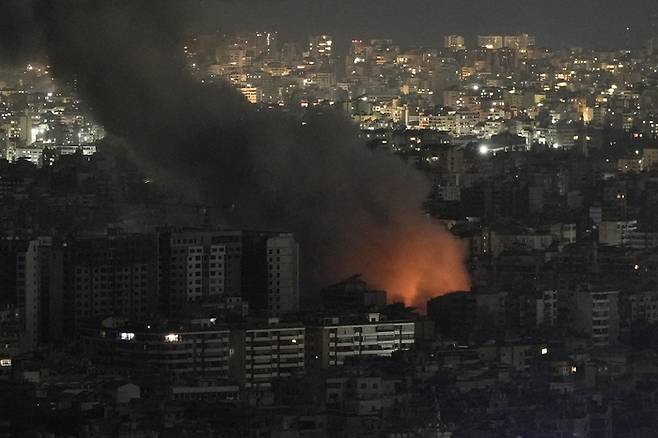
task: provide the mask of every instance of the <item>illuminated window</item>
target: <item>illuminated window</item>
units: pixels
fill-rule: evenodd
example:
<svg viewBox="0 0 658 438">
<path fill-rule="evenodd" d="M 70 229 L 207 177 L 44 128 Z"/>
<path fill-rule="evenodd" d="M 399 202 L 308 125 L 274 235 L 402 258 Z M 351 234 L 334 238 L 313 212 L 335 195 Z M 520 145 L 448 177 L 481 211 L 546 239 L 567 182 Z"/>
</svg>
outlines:
<svg viewBox="0 0 658 438">
<path fill-rule="evenodd" d="M 180 339 L 178 334 L 169 334 L 165 335 L 165 342 L 178 342 Z"/>
</svg>

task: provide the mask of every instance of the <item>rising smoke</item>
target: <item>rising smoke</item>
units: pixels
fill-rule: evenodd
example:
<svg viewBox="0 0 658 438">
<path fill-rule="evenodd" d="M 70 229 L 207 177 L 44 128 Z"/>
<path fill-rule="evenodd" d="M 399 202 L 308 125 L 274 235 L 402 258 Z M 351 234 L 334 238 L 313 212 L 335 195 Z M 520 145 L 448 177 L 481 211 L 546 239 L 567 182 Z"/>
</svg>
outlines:
<svg viewBox="0 0 658 438">
<path fill-rule="evenodd" d="M 76 81 L 77 89 L 107 131 L 129 143 L 137 159 L 159 173 L 159 180 L 194 198 L 225 206 L 222 224 L 233 227 L 295 231 L 301 243 L 307 286 L 340 279 L 356 272 L 363 273 L 369 281 L 410 305 L 423 306 L 427 297 L 470 287 L 464 265 L 462 244 L 426 219 L 420 208 L 429 189 L 425 177 L 391 155 L 370 151 L 357 141 L 355 128 L 344 118 L 332 112 L 310 115 L 304 124 L 282 113 L 256 110 L 231 85 L 202 85 L 188 74 L 181 52 L 181 10 L 176 7 L 189 2 L 93 0 L 2 0 L 16 11 L 0 11 L 0 16 L 20 18 L 22 23 L 4 26 L 0 40 L 5 55 L 17 56 L 37 41 L 45 48 L 56 78 Z"/>
</svg>

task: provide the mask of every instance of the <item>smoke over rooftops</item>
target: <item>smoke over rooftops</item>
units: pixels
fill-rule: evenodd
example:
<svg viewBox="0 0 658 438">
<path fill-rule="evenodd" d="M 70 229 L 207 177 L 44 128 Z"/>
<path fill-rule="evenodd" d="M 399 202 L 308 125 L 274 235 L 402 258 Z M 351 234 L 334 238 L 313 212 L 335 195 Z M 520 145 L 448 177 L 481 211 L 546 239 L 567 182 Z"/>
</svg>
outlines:
<svg viewBox="0 0 658 438">
<path fill-rule="evenodd" d="M 124 138 L 138 160 L 163 175 L 159 179 L 181 184 L 190 197 L 210 199 L 215 204 L 233 206 L 222 219 L 225 226 L 294 231 L 300 240 L 307 284 L 334 280 L 362 271 L 370 282 L 406 300 L 407 304 L 419 304 L 426 295 L 469 288 L 461 244 L 450 235 L 429 222 L 420 209 L 429 188 L 425 177 L 392 156 L 368 150 L 356 138 L 355 127 L 336 113 L 312 114 L 306 124 L 276 111 L 260 111 L 247 103 L 241 94 L 228 84 L 203 85 L 188 74 L 181 52 L 181 8 L 186 2 L 160 1 L 79 0 L 27 1 L 10 0 L 0 10 L 3 17 L 20 12 L 21 25 L 2 29 L 3 53 L 16 57 L 40 40 L 55 73 L 60 80 L 75 78 L 79 93 L 109 133 Z"/>
</svg>

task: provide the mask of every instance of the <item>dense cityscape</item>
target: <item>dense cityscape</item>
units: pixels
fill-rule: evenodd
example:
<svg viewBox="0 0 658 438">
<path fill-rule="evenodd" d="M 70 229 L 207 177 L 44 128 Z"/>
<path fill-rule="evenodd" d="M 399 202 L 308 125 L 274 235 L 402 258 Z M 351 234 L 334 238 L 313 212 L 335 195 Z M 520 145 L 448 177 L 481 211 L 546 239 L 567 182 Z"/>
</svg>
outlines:
<svg viewBox="0 0 658 438">
<path fill-rule="evenodd" d="M 190 122 L 167 119 L 128 120 L 129 116 L 109 116 L 82 73 L 58 76 L 46 55 L 0 64 L 0 394 L 0 437 L 178 437 L 595 438 L 655 437 L 658 422 L 658 27 L 657 15 L 642 47 L 623 46 L 607 51 L 575 47 L 553 49 L 523 28 L 506 34 L 438 36 L 435 47 L 408 47 L 388 38 L 339 40 L 326 33 L 300 41 L 285 40 L 276 31 L 189 33 L 175 47 L 184 72 L 161 74 L 168 80 L 184 73 L 205 90 L 228 87 L 220 141 L 266 143 L 279 125 L 292 126 L 262 151 L 261 161 L 244 158 L 255 176 L 243 177 L 241 155 L 203 155 L 179 173 L 156 159 L 170 144 L 193 155 L 205 137 L 184 137 Z M 281 159 L 318 175 L 340 194 L 335 197 L 301 173 L 287 174 L 276 170 Z M 277 144 L 326 144 L 310 162 Z M 265 180 L 257 195 L 242 192 L 245 182 Z M 331 152 L 353 134 L 355 151 Z M 127 83 L 123 92 L 148 100 L 150 95 Z M 224 132 L 227 124 L 244 124 L 249 135 Z M 324 171 L 323 164 L 349 167 L 344 174 Z M 412 213 L 417 189 L 407 189 L 419 179 L 422 198 Z M 355 205 L 382 213 L 371 222 Z M 154 150 L 132 144 L 155 140 L 163 146 Z M 333 211 L 358 219 L 337 224 Z M 220 168 L 204 164 L 239 157 Z M 212 188 L 217 173 L 226 190 Z M 95 88 L 104 81 L 87 71 Z"/>
</svg>

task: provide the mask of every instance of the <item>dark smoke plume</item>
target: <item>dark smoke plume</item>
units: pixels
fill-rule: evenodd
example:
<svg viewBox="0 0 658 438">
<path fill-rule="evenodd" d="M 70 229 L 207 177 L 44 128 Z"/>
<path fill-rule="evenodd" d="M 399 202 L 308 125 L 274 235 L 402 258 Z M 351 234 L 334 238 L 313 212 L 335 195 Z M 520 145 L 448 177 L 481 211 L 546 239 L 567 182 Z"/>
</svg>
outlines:
<svg viewBox="0 0 658 438">
<path fill-rule="evenodd" d="M 55 0 L 49 1 L 3 0 L 2 20 L 11 22 L 12 13 L 22 21 L 3 28 L 0 35 L 5 54 L 17 56 L 40 38 L 57 79 L 76 81 L 78 91 L 110 134 L 124 138 L 140 161 L 159 173 L 161 179 L 194 197 L 227 207 L 222 222 L 231 227 L 286 230 L 294 231 L 300 240 L 309 284 L 337 279 L 361 271 L 369 280 L 410 304 L 421 304 L 428 296 L 469 287 L 463 264 L 463 251 L 459 242 L 424 218 L 420 207 L 429 189 L 425 177 L 390 155 L 370 151 L 356 140 L 355 129 L 346 119 L 332 112 L 311 115 L 305 125 L 282 113 L 256 110 L 230 84 L 205 86 L 189 76 L 181 52 L 181 8 L 190 3 L 183 1 Z"/>
</svg>

